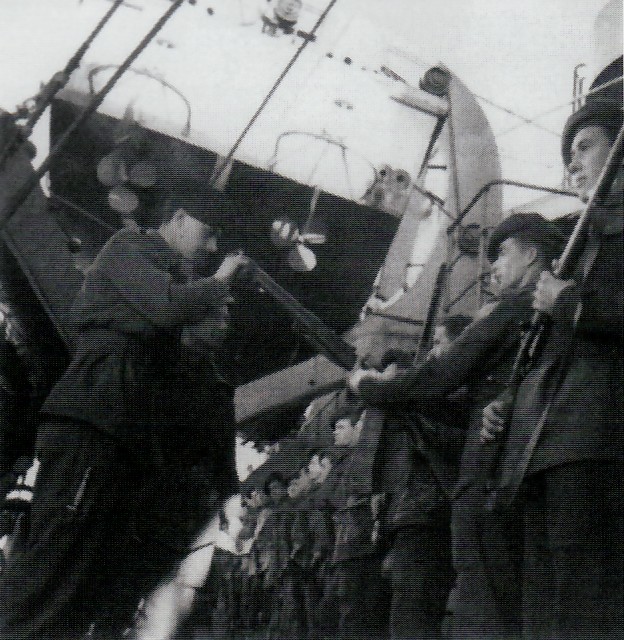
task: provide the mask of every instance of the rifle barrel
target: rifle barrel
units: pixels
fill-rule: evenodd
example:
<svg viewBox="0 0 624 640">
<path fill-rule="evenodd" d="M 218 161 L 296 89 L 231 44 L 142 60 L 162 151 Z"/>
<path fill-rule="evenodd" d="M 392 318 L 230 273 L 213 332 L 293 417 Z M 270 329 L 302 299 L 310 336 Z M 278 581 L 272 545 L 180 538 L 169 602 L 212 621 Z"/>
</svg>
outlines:
<svg viewBox="0 0 624 640">
<path fill-rule="evenodd" d="M 301 304 L 294 296 L 284 289 L 253 261 L 249 261 L 249 267 L 257 283 L 278 302 L 283 305 L 310 334 L 311 342 L 331 360 L 348 370 L 352 369 L 356 362 L 356 355 L 354 347 L 348 343 L 331 329 L 317 316 Z"/>
</svg>

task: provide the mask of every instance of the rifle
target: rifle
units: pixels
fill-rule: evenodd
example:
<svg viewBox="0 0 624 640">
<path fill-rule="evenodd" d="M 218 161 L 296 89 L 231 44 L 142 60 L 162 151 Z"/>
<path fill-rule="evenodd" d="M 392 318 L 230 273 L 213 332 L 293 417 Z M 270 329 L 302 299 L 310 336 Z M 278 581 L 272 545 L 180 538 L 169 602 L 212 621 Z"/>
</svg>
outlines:
<svg viewBox="0 0 624 640">
<path fill-rule="evenodd" d="M 619 132 L 599 177 L 597 186 L 579 219 L 553 272 L 554 276 L 560 279 L 567 279 L 571 277 L 577 262 L 583 252 L 592 217 L 600 206 L 604 205 L 610 195 L 618 173 L 622 168 L 624 126 Z M 565 373 L 565 366 L 558 373 L 558 378 L 546 406 L 525 447 L 515 469 L 506 482 L 501 482 L 497 489 L 493 487 L 500 479 L 495 477 L 502 458 L 505 441 L 502 437 L 490 445 L 484 445 L 482 452 L 482 471 L 490 484 L 486 506 L 489 510 L 509 506 L 517 494 L 529 464 L 534 449 L 540 437 L 552 402 Z M 512 410 L 519 387 L 539 354 L 544 340 L 549 317 L 548 313 L 536 311 L 532 318 L 530 326 L 522 339 L 507 386 L 502 396 L 507 408 L 507 429 L 511 418 Z"/>
<path fill-rule="evenodd" d="M 262 269 L 253 260 L 249 260 L 242 273 L 247 276 L 264 291 L 270 295 L 279 303 L 288 310 L 293 317 L 306 331 L 306 337 L 311 344 L 333 362 L 347 370 L 352 370 L 357 360 L 355 348 L 349 344 L 324 323 L 320 318 L 306 308 L 293 296 L 276 282 Z"/>
<path fill-rule="evenodd" d="M 440 267 L 437 275 L 436 280 L 423 330 L 418 343 L 415 359 L 416 362 L 421 361 L 431 348 L 431 342 L 434 332 L 435 325 L 442 302 L 443 296 L 446 289 L 451 271 L 445 261 Z"/>
</svg>

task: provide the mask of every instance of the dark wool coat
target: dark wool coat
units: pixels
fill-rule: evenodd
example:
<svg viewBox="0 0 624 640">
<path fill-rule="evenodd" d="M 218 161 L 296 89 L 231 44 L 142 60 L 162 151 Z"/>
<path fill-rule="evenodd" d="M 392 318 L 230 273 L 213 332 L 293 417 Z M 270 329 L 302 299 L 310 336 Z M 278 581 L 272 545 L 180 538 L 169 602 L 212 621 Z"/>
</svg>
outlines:
<svg viewBox="0 0 624 640">
<path fill-rule="evenodd" d="M 453 343 L 448 351 L 439 357 L 412 368 L 389 381 L 362 380 L 359 388 L 362 399 L 365 403 L 383 408 L 390 413 L 394 410 L 408 410 L 436 419 L 448 418 L 448 408 L 451 403 L 450 396 L 468 384 L 469 389 L 469 422 L 466 443 L 461 461 L 458 490 L 468 485 L 480 474 L 481 448 L 479 441 L 483 407 L 503 390 L 523 331 L 531 317 L 533 285 L 528 285 L 520 289 L 512 288 L 503 293 L 491 312 L 486 316 L 472 323 Z"/>
<path fill-rule="evenodd" d="M 584 281 L 580 266 L 573 277 L 578 284 L 564 289 L 556 300 L 549 334 L 540 357 L 525 378 L 518 391 L 502 467 L 503 481 L 517 467 L 519 459 L 551 396 L 555 394 L 541 436 L 535 448 L 527 470 L 528 474 L 566 463 L 587 460 L 622 459 L 624 426 L 623 399 L 624 272 L 623 255 L 624 236 L 620 231 L 609 234 L 594 234 L 600 245 L 594 261 Z M 574 319 L 580 310 L 578 321 L 574 329 Z"/>
<path fill-rule="evenodd" d="M 180 338 L 183 325 L 202 319 L 226 298 L 228 286 L 209 278 L 186 284 L 177 256 L 157 233 L 122 230 L 110 239 L 91 266 L 73 307 L 78 341 L 71 364 L 46 401 L 44 409 L 49 415 L 38 430 L 37 449 L 40 465 L 31 509 L 30 528 L 21 552 L 13 556 L 0 581 L 0 637 L 10 639 L 40 637 L 82 637 L 93 622 L 101 637 L 119 637 L 130 623 L 140 597 L 145 597 L 184 555 L 200 527 L 216 513 L 224 496 L 233 491 L 236 483 L 234 460 L 234 427 L 232 389 L 218 377 L 211 362 L 196 344 L 183 347 Z"/>
<path fill-rule="evenodd" d="M 73 307 L 74 328 L 77 335 L 75 352 L 67 370 L 50 394 L 43 407 L 44 413 L 70 418 L 93 425 L 134 448 L 146 446 L 147 431 L 172 417 L 164 415 L 161 408 L 173 406 L 184 415 L 184 409 L 193 398 L 188 389 L 215 386 L 217 392 L 212 405 L 232 401 L 218 377 L 204 378 L 200 385 L 191 378 L 200 368 L 204 377 L 211 368 L 198 364 L 198 359 L 182 352 L 180 333 L 183 324 L 199 321 L 227 296 L 229 286 L 210 277 L 187 283 L 182 273 L 181 259 L 157 233 L 123 229 L 109 240 L 91 266 Z M 190 414 L 196 413 L 196 407 L 189 406 Z M 204 401 L 204 409 L 212 404 Z"/>
</svg>

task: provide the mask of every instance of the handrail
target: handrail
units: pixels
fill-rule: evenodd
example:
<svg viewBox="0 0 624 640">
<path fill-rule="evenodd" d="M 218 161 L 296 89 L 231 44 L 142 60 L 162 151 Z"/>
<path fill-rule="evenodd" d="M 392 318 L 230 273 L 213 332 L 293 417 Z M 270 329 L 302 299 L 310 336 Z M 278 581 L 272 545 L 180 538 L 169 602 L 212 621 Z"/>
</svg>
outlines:
<svg viewBox="0 0 624 640">
<path fill-rule="evenodd" d="M 185 104 L 187 114 L 185 123 L 180 134 L 184 137 L 188 137 L 191 129 L 192 111 L 191 103 L 183 93 L 173 85 L 162 78 L 158 77 L 149 71 L 144 69 L 136 69 L 131 67 L 127 70 L 137 75 L 146 77 L 155 81 L 176 94 Z M 89 91 L 91 96 L 95 94 L 94 79 L 95 75 L 103 71 L 111 69 L 118 69 L 121 65 L 113 64 L 106 64 L 97 66 L 91 69 L 88 74 Z"/>
<path fill-rule="evenodd" d="M 445 231 L 449 237 L 459 227 L 467 215 L 484 194 L 488 192 L 492 187 L 500 185 L 515 186 L 539 191 L 578 198 L 576 193 L 566 190 L 536 185 L 519 181 L 504 179 L 496 179 L 485 184 L 475 195 L 469 203 L 449 225 Z M 448 276 L 457 262 L 457 259 L 449 265 L 445 265 L 444 276 L 438 274 L 439 281 L 430 302 L 428 316 L 428 321 L 424 325 L 429 333 L 437 315 L 437 309 Z M 445 313 L 469 292 L 479 281 L 480 275 L 473 282 L 469 283 L 465 289 L 453 300 L 444 306 Z M 440 207 L 443 212 L 450 216 L 444 208 Z M 425 345 L 419 349 L 422 353 Z M 423 195 L 429 196 L 431 194 L 423 193 Z M 427 337 L 423 330 L 423 337 Z"/>
<path fill-rule="evenodd" d="M 549 193 L 577 198 L 579 196 L 576 193 L 568 190 L 559 189 L 512 180 L 502 179 L 497 179 L 487 183 L 479 190 L 466 207 L 462 210 L 457 218 L 447 229 L 448 234 L 452 233 L 461 223 L 466 216 L 483 195 L 487 192 L 494 186 L 502 185 L 507 186 L 515 186 Z"/>
</svg>

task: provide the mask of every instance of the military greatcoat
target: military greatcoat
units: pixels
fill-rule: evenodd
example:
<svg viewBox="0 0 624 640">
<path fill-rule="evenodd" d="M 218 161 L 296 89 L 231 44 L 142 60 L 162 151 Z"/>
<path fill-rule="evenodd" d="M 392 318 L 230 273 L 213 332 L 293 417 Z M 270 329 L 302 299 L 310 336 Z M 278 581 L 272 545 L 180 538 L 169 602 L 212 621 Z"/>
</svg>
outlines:
<svg viewBox="0 0 624 640">
<path fill-rule="evenodd" d="M 620 213 L 614 212 L 613 217 L 621 223 L 608 230 L 592 228 L 574 276 L 576 284 L 564 289 L 555 301 L 549 335 L 540 356 L 519 388 L 504 455 L 498 495 L 502 506 L 517 497 L 525 519 L 524 558 L 524 613 L 526 638 L 618 638 L 622 634 L 621 613 L 624 600 L 624 479 L 623 466 L 624 420 L 624 377 L 623 354 L 624 324 L 624 241 Z M 543 421 L 534 449 L 526 448 L 531 436 Z M 517 496 L 511 495 L 513 486 L 519 488 Z M 523 456 L 529 465 L 519 465 Z"/>
<path fill-rule="evenodd" d="M 82 637 L 94 620 L 100 634 L 114 636 L 130 623 L 138 600 L 184 551 L 171 544 L 176 520 L 187 520 L 189 501 L 182 488 L 195 482 L 172 484 L 165 469 L 168 461 L 175 463 L 178 450 L 175 439 L 186 422 L 220 431 L 215 441 L 232 450 L 223 464 L 233 464 L 234 433 L 232 419 L 232 393 L 220 379 L 202 380 L 205 395 L 187 394 L 193 382 L 184 361 L 180 336 L 183 325 L 201 320 L 225 301 L 229 286 L 210 277 L 187 283 L 179 257 L 157 232 L 124 230 L 112 236 L 95 260 L 74 303 L 75 350 L 71 364 L 42 407 L 47 417 L 39 431 L 37 454 L 41 463 L 34 494 L 30 534 L 23 552 L 13 558 L 0 578 L 0 637 L 9 639 Z M 198 507 L 214 512 L 219 498 L 207 483 L 202 489 Z M 161 409 L 174 406 L 180 409 L 176 420 Z M 181 544 L 193 534 L 183 527 L 177 542 Z M 189 466 L 196 467 L 201 461 L 196 457 Z M 224 474 L 233 478 L 233 468 Z M 161 524 L 168 532 L 161 536 Z"/>
<path fill-rule="evenodd" d="M 487 459 L 492 455 L 479 442 L 483 407 L 504 390 L 522 332 L 531 318 L 533 284 L 520 288 L 511 288 L 503 292 L 489 314 L 471 324 L 440 357 L 412 368 L 389 381 L 362 380 L 359 389 L 364 402 L 383 408 L 391 414 L 398 409 L 413 411 L 435 419 L 448 419 L 451 395 L 468 386 L 469 421 L 452 508 L 453 564 L 457 575 L 453 625 L 453 635 L 458 638 L 496 637 L 494 630 L 504 637 L 513 637 L 520 623 L 520 606 L 519 579 L 520 551 L 517 543 L 519 523 L 512 514 L 493 516 L 484 510 Z"/>
</svg>

